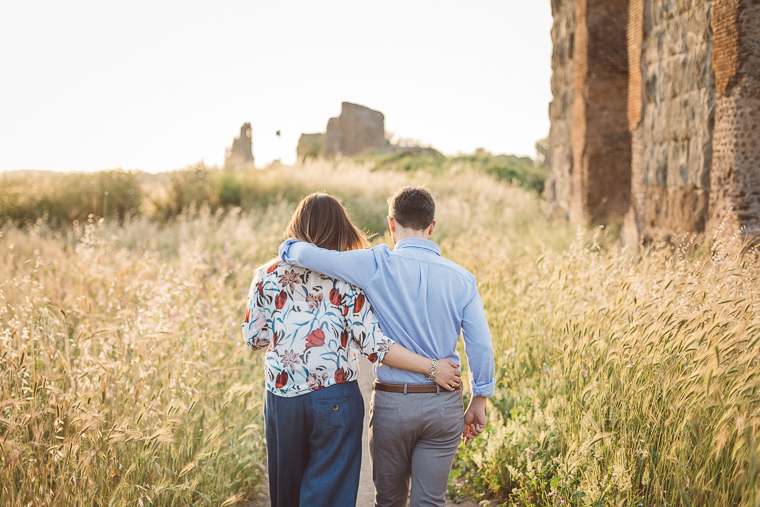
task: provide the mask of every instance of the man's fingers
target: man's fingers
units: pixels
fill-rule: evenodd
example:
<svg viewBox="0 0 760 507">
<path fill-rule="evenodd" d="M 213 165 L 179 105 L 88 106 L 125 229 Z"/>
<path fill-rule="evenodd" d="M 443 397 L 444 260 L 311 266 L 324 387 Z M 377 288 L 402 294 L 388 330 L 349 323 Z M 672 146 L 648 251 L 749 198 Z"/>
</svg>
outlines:
<svg viewBox="0 0 760 507">
<path fill-rule="evenodd" d="M 469 444 L 473 440 L 483 432 L 485 428 L 485 425 L 479 424 L 466 424 L 463 433 L 463 437 L 465 440 L 465 445 Z"/>
<path fill-rule="evenodd" d="M 465 441 L 465 445 L 467 445 L 478 435 L 473 435 L 472 428 L 470 424 L 466 424 L 465 427 L 463 434 L 463 437 Z"/>
</svg>

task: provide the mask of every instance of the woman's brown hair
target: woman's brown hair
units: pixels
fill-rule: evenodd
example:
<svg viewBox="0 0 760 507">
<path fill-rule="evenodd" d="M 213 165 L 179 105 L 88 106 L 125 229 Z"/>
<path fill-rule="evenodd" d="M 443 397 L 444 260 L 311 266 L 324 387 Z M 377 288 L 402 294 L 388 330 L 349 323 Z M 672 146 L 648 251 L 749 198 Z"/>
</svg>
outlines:
<svg viewBox="0 0 760 507">
<path fill-rule="evenodd" d="M 287 226 L 286 233 L 289 238 L 312 243 L 321 248 L 340 251 L 367 248 L 369 244 L 367 235 L 352 223 L 347 212 L 340 202 L 333 196 L 323 193 L 312 193 L 304 198 L 299 204 Z"/>
</svg>

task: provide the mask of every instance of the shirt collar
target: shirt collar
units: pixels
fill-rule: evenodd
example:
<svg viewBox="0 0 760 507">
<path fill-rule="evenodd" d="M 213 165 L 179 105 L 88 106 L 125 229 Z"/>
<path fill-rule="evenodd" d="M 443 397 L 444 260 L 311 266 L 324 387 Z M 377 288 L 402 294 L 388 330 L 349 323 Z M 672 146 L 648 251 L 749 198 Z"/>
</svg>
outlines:
<svg viewBox="0 0 760 507">
<path fill-rule="evenodd" d="M 421 239 L 413 238 L 408 238 L 400 241 L 396 244 L 394 250 L 398 250 L 410 248 L 416 248 L 426 250 L 440 256 L 440 250 L 439 245 L 434 242 L 430 240 Z"/>
</svg>

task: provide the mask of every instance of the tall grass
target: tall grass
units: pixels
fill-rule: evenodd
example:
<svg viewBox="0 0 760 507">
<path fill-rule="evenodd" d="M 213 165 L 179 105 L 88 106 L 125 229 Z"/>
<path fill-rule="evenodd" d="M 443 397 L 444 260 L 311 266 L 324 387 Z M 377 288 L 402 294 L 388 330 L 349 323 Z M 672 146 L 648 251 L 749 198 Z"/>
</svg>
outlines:
<svg viewBox="0 0 760 507">
<path fill-rule="evenodd" d="M 638 255 L 621 249 L 613 235 L 601 230 L 589 233 L 543 219 L 539 197 L 463 164 L 440 171 L 383 172 L 347 161 L 335 165 L 319 162 L 236 177 L 238 200 L 225 207 L 208 200 L 199 208 L 189 199 L 175 220 L 151 220 L 143 213 L 119 226 L 114 219 L 59 229 L 43 220 L 26 229 L 4 226 L 0 240 L 0 505 L 232 505 L 254 498 L 263 478 L 264 453 L 261 416 L 262 358 L 241 346 L 239 321 L 253 267 L 273 256 L 295 203 L 306 193 L 324 190 L 338 195 L 361 226 L 379 234 L 374 241 L 384 242 L 385 198 L 399 185 L 425 183 L 437 199 L 437 238 L 445 255 L 477 275 L 496 349 L 498 386 L 490 407 L 487 434 L 461 450 L 452 474 L 452 494 L 516 505 L 672 505 L 759 505 L 760 339 L 758 311 L 759 259 L 731 242 L 715 244 L 712 250 L 654 246 Z M 165 176 L 165 185 L 144 191 L 152 203 L 172 202 L 171 176 Z"/>
<path fill-rule="evenodd" d="M 457 475 L 459 491 L 494 496 L 518 505 L 653 505 L 760 506 L 760 469 L 758 431 L 760 424 L 760 263 L 754 251 L 743 254 L 735 242 L 716 244 L 712 252 L 694 256 L 691 248 L 652 247 L 637 258 L 615 246 L 604 248 L 581 237 L 565 251 L 525 257 L 507 265 L 491 263 L 480 285 L 497 347 L 497 368 L 501 378 L 486 436 L 462 454 Z"/>
<path fill-rule="evenodd" d="M 363 166 L 316 164 L 258 174 L 256 191 L 264 203 L 250 211 L 190 207 L 169 223 L 138 217 L 123 222 L 94 220 L 62 230 L 42 220 L 24 230 L 8 225 L 0 231 L 0 505 L 200 505 L 241 504 L 255 497 L 264 476 L 264 450 L 262 432 L 263 358 L 245 348 L 239 335 L 241 314 L 254 266 L 274 256 L 295 201 L 308 191 L 326 190 L 340 195 L 359 222 L 378 231 L 386 214 L 385 198 L 395 187 L 409 183 L 428 183 L 439 196 L 442 241 L 449 245 L 461 240 L 464 229 L 511 223 L 511 232 L 539 235 L 530 216 L 540 209 L 537 197 L 512 186 L 496 184 L 485 175 L 463 171 L 438 177 L 428 174 L 380 174 Z"/>
<path fill-rule="evenodd" d="M 256 234 L 249 223 L 231 215 L 226 220 L 203 213 L 190 222 L 179 222 L 172 230 L 156 231 L 138 221 L 123 229 L 95 223 L 73 229 L 67 237 L 47 237 L 37 229 L 25 232 L 5 228 L 0 239 L 0 492 L 3 505 L 217 505 L 253 497 L 261 477 L 264 449 L 261 434 L 261 358 L 248 354 L 238 338 L 240 294 L 244 292 L 252 265 L 263 257 L 268 228 Z M 157 249 L 119 245 L 139 236 Z"/>
</svg>

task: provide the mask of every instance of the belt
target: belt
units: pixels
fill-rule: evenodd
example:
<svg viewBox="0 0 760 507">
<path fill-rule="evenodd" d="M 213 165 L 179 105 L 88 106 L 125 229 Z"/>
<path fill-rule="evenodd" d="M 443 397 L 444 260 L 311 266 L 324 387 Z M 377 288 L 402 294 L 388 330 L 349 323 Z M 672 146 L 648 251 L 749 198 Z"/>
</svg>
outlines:
<svg viewBox="0 0 760 507">
<path fill-rule="evenodd" d="M 376 380 L 373 385 L 373 388 L 378 391 L 407 394 L 426 393 L 432 393 L 447 392 L 446 390 L 441 388 L 436 383 L 428 384 L 410 384 L 406 383 L 402 384 L 381 382 Z M 461 384 L 454 390 L 461 390 Z"/>
</svg>

